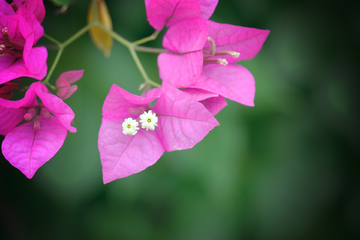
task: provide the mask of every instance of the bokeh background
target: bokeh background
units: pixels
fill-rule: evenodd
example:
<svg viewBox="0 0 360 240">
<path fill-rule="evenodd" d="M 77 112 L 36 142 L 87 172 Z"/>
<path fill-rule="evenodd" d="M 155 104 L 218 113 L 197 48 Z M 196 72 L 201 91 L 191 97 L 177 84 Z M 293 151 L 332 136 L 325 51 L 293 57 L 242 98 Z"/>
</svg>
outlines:
<svg viewBox="0 0 360 240">
<path fill-rule="evenodd" d="M 61 150 L 29 180 L 4 159 L 0 159 L 0 239 L 102 239 L 283 239 L 360 239 L 359 126 L 359 85 L 360 1 L 338 2 L 321 0 L 307 1 L 264 0 L 220 0 L 217 8 L 211 19 L 218 22 L 272 30 L 261 51 L 253 60 L 240 62 L 255 75 L 257 89 L 254 109 L 229 101 L 228 106 L 216 116 L 220 124 L 191 150 L 167 153 L 153 166 L 138 174 L 106 184 L 102 183 L 101 165 L 97 148 L 97 136 L 101 121 L 102 104 L 112 84 L 116 84 L 135 94 L 142 79 L 127 49 L 115 42 L 110 59 L 105 58 L 93 45 L 87 33 L 66 49 L 52 78 L 52 83 L 63 71 L 85 69 L 84 77 L 78 82 L 79 89 L 67 102 L 76 114 L 75 122 L 78 132 L 74 134 L 69 133 Z M 140 0 L 125 1 L 107 0 L 115 31 L 131 41 L 148 36 L 154 31 L 146 21 L 144 2 Z M 47 13 L 43 25 L 47 34 L 63 42 L 85 24 L 89 0 L 80 0 L 70 6 L 65 14 L 55 15 L 59 8 L 45 0 Z M 155 54 L 140 53 L 140 58 L 152 80 L 159 81 Z M 161 47 L 161 36 L 146 46 Z M 48 65 L 52 64 L 56 51 L 49 50 Z M 42 44 L 51 43 L 43 39 Z"/>
</svg>

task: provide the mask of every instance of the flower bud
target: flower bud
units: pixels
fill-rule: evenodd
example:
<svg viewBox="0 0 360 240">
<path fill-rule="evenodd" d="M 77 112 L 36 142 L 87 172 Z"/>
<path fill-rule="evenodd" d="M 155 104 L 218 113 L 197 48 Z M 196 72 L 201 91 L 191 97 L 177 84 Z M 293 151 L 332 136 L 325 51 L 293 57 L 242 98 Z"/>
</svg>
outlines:
<svg viewBox="0 0 360 240">
<path fill-rule="evenodd" d="M 70 97 L 77 89 L 77 85 L 69 85 L 73 83 L 74 83 L 80 79 L 83 75 L 84 70 L 77 70 L 73 71 L 70 71 L 62 73 L 58 79 L 56 81 L 57 93 L 56 93 L 60 98 L 64 100 Z"/>
<path fill-rule="evenodd" d="M 106 57 L 110 57 L 113 41 L 111 36 L 106 32 L 100 28 L 98 27 L 92 27 L 89 32 L 92 40 L 96 47 L 100 49 Z M 104 0 L 98 0 L 96 1 L 97 7 L 97 13 L 98 21 L 106 28 L 112 30 L 112 22 L 108 9 Z M 91 24 L 94 20 L 94 10 L 93 1 L 90 1 L 90 3 L 88 13 L 88 17 L 87 22 Z"/>
</svg>

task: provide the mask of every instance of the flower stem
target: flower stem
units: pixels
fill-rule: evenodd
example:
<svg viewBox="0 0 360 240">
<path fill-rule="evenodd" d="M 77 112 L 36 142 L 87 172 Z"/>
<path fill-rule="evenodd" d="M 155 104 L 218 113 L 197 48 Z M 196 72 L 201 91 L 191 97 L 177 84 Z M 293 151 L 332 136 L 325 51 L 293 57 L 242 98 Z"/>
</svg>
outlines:
<svg viewBox="0 0 360 240">
<path fill-rule="evenodd" d="M 155 40 L 161 31 L 160 30 L 156 30 L 153 34 L 147 37 L 136 41 L 131 44 L 135 45 L 139 45 L 150 41 Z"/>
<path fill-rule="evenodd" d="M 44 34 L 43 36 L 57 45 L 61 45 L 61 43 L 55 39 L 45 33 Z"/>
<path fill-rule="evenodd" d="M 98 22 L 94 22 L 94 24 L 95 26 L 100 28 L 107 33 L 114 39 L 120 43 L 128 48 L 132 47 L 132 43 L 115 32 L 114 31 L 107 28 L 100 23 Z"/>
<path fill-rule="evenodd" d="M 65 48 L 61 47 L 60 48 L 51 67 L 44 81 L 41 81 L 45 84 L 49 86 L 53 89 L 51 84 L 49 84 L 49 80 L 52 74 L 55 69 L 56 65 L 57 65 L 62 54 L 64 49 Z"/>
<path fill-rule="evenodd" d="M 98 9 L 97 0 L 92 0 L 93 10 L 93 19 L 94 21 L 92 22 L 98 22 Z"/>
<path fill-rule="evenodd" d="M 80 37 L 88 31 L 89 31 L 90 28 L 94 26 L 94 25 L 95 24 L 91 23 L 87 25 L 82 28 L 78 31 L 72 36 L 64 42 L 65 43 L 59 44 L 64 48 Z"/>
<path fill-rule="evenodd" d="M 42 82 L 48 86 L 53 90 L 56 90 L 56 87 L 50 84 L 49 80 L 52 75 L 65 48 L 88 31 L 93 27 L 97 27 L 101 29 L 110 35 L 114 39 L 129 49 L 130 53 L 133 58 L 136 65 L 144 79 L 145 83 L 140 85 L 141 89 L 142 87 L 151 86 L 160 87 L 160 85 L 149 78 L 140 61 L 136 52 L 136 51 L 154 53 L 159 53 L 168 52 L 167 50 L 147 47 L 137 46 L 139 45 L 156 39 L 160 32 L 161 31 L 156 31 L 151 35 L 145 38 L 141 39 L 137 41 L 131 42 L 121 36 L 112 30 L 107 28 L 101 23 L 98 20 L 97 4 L 97 0 L 92 0 L 94 15 L 94 21 L 86 25 L 65 41 L 62 43 L 51 37 L 45 34 L 43 35 L 58 46 L 59 50 L 51 67 L 46 77 Z"/>
<path fill-rule="evenodd" d="M 169 51 L 165 49 L 155 48 L 140 46 L 134 46 L 134 48 L 135 50 L 140 52 L 155 53 L 169 53 Z"/>
<path fill-rule="evenodd" d="M 145 82 L 145 85 L 151 85 L 156 87 L 160 87 L 161 86 L 157 83 L 152 81 L 148 76 L 139 59 L 135 50 L 137 46 L 124 38 L 112 30 L 109 29 L 105 27 L 100 23 L 96 22 L 95 25 L 96 26 L 100 28 L 109 34 L 114 39 L 128 48 L 133 59 Z M 149 37 L 143 39 L 149 39 L 146 41 L 151 41 L 152 36 L 156 36 L 158 35 L 158 31 L 157 31 Z M 145 47 L 139 47 L 145 51 L 149 52 L 152 51 Z M 143 40 L 141 40 L 134 42 L 136 43 L 141 41 Z"/>
<path fill-rule="evenodd" d="M 136 65 L 138 68 L 145 81 L 145 84 L 150 85 L 157 87 L 161 87 L 160 86 L 158 83 L 154 82 L 151 80 L 150 79 L 146 73 L 146 72 L 143 67 L 140 61 L 134 48 L 132 47 L 133 48 L 129 48 L 130 53 L 132 56 Z"/>
</svg>

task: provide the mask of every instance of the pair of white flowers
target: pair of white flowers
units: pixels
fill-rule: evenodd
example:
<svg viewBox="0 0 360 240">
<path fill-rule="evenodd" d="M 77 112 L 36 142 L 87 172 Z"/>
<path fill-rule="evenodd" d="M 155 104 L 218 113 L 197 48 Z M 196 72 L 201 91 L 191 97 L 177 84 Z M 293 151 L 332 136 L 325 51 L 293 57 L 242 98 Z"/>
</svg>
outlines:
<svg viewBox="0 0 360 240">
<path fill-rule="evenodd" d="M 155 127 L 157 127 L 158 118 L 154 112 L 153 114 L 151 110 L 150 109 L 147 113 L 146 110 L 144 113 L 140 115 L 140 119 L 141 127 L 147 130 L 149 129 L 154 130 L 155 130 Z M 138 125 L 139 125 L 138 121 L 134 119 L 130 118 L 126 118 L 122 124 L 123 130 L 123 134 L 128 135 L 135 135 L 139 129 Z"/>
</svg>

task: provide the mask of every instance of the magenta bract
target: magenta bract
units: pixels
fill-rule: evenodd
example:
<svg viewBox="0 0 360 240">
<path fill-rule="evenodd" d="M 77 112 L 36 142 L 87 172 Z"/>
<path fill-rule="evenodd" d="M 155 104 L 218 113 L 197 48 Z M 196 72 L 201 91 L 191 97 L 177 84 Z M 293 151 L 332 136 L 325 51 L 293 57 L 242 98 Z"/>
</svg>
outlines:
<svg viewBox="0 0 360 240">
<path fill-rule="evenodd" d="M 165 83 L 161 88 L 151 90 L 146 96 L 142 97 L 131 94 L 115 85 L 112 86 L 103 106 L 103 118 L 100 130 L 98 143 L 103 170 L 103 181 L 106 183 L 139 172 L 152 165 L 160 158 L 164 151 L 172 151 L 192 148 L 197 143 L 203 139 L 211 129 L 218 125 L 218 123 L 211 113 L 200 103 L 189 95 Z M 159 120 L 156 130 L 150 130 L 140 129 L 134 136 L 124 135 L 122 131 L 122 124 L 126 118 L 137 119 L 143 112 L 151 109 L 157 116 Z M 150 107 L 149 103 L 157 99 L 155 107 Z"/>
<path fill-rule="evenodd" d="M 149 23 L 154 29 L 159 30 L 163 29 L 164 26 L 170 27 L 177 22 L 184 19 L 200 17 L 201 18 L 206 19 L 210 18 L 216 7 L 218 0 L 145 0 L 146 13 Z"/>
<path fill-rule="evenodd" d="M 0 84 L 22 76 L 30 77 L 41 80 L 46 75 L 47 69 L 46 61 L 47 57 L 47 51 L 45 47 L 33 47 L 39 39 L 43 36 L 44 32 L 43 28 L 40 24 L 45 15 L 45 9 L 41 0 L 28 0 L 22 5 L 18 6 L 21 1 L 16 3 L 18 7 L 17 11 L 12 10 L 10 5 L 3 1 L 0 4 L 0 29 L 1 33 L 0 38 Z"/>
<path fill-rule="evenodd" d="M 47 119 L 41 115 L 41 128 L 35 131 L 33 122 L 28 122 L 20 125 L 7 134 L 2 144 L 2 151 L 4 156 L 13 166 L 17 168 L 28 178 L 32 178 L 36 171 L 46 162 L 51 159 L 62 146 L 67 134 L 67 129 L 61 125 L 57 119 L 53 116 Z"/>
<path fill-rule="evenodd" d="M 161 79 L 177 87 L 186 87 L 193 84 L 201 76 L 203 65 L 203 55 L 202 51 L 208 36 L 208 26 L 206 20 L 199 18 L 191 18 L 193 19 L 188 19 L 178 22 L 168 29 L 163 38 L 163 44 L 164 48 L 176 54 L 164 53 L 159 54 L 158 58 L 159 74 Z"/>
<path fill-rule="evenodd" d="M 77 85 L 70 85 L 72 84 L 79 80 L 83 75 L 84 70 L 77 70 L 73 71 L 70 71 L 62 73 L 56 81 L 57 93 L 56 93 L 60 98 L 64 100 L 70 97 L 77 89 Z"/>
<path fill-rule="evenodd" d="M 191 96 L 197 101 L 203 104 L 209 112 L 215 116 L 218 113 L 226 106 L 227 106 L 227 103 L 224 97 L 220 96 L 217 94 L 200 89 L 192 88 L 186 88 L 181 91 L 185 92 Z"/>
<path fill-rule="evenodd" d="M 247 60 L 253 58 L 260 50 L 270 31 L 216 23 L 211 21 L 198 18 L 193 18 L 180 21 L 170 27 L 164 36 L 163 45 L 166 49 L 174 53 L 161 53 L 158 57 L 159 74 L 161 79 L 177 87 L 202 89 L 206 91 L 211 92 L 248 106 L 254 106 L 255 82 L 251 73 L 245 68 L 241 66 L 232 64 L 240 60 Z"/>
<path fill-rule="evenodd" d="M 2 145 L 2 151 L 4 156 L 13 166 L 17 168 L 25 175 L 29 178 L 32 178 L 37 169 L 53 157 L 63 144 L 68 130 L 75 133 L 77 129 L 71 126 L 71 122 L 75 116 L 71 108 L 67 105 L 59 98 L 49 92 L 45 85 L 39 82 L 36 82 L 31 84 L 23 99 L 15 101 L 0 99 L 0 134 L 5 135 Z M 29 122 L 17 126 L 24 119 Z M 37 96 L 42 101 L 38 104 Z"/>
</svg>

